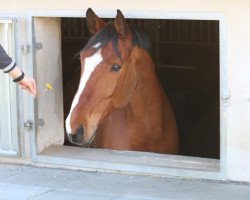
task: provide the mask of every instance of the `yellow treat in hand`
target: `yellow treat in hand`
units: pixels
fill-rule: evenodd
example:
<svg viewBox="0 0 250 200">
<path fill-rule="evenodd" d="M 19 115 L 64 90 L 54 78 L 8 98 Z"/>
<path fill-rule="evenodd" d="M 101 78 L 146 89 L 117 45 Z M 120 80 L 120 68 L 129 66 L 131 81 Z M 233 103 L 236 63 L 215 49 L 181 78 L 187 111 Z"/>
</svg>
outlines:
<svg viewBox="0 0 250 200">
<path fill-rule="evenodd" d="M 45 83 L 46 88 L 50 90 L 54 89 L 53 88 L 49 83 Z"/>
</svg>

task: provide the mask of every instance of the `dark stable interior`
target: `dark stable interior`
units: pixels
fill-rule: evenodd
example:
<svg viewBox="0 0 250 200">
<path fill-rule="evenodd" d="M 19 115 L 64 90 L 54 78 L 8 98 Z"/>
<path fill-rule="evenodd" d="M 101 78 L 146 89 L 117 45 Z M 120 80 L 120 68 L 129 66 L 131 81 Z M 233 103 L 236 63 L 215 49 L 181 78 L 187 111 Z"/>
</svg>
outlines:
<svg viewBox="0 0 250 200">
<path fill-rule="evenodd" d="M 156 72 L 161 82 L 173 108 L 176 118 L 180 142 L 180 155 L 193 156 L 219 159 L 220 155 L 220 128 L 219 83 L 219 22 L 210 20 L 179 20 L 157 19 L 130 19 L 126 22 L 143 30 L 149 36 L 151 43 L 151 49 L 149 50 L 156 66 Z M 79 52 L 85 45 L 90 37 L 85 18 L 62 18 L 62 50 L 64 105 L 64 117 L 66 118 L 70 110 L 71 102 L 78 87 L 80 76 L 80 71 Z M 65 146 L 70 144 L 65 136 Z"/>
</svg>

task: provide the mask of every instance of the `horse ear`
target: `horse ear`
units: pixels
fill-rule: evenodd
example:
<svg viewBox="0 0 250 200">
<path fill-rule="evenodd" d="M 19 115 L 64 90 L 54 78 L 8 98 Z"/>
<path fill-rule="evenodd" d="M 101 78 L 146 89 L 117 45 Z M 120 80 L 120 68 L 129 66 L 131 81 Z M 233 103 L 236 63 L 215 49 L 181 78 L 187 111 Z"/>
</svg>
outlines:
<svg viewBox="0 0 250 200">
<path fill-rule="evenodd" d="M 123 39 L 127 38 L 129 34 L 129 29 L 128 24 L 127 24 L 123 15 L 121 11 L 118 8 L 117 13 L 117 15 L 114 21 L 114 25 L 117 32 L 121 37 Z"/>
<path fill-rule="evenodd" d="M 88 8 L 86 12 L 86 19 L 88 28 L 91 33 L 94 34 L 100 30 L 105 26 L 105 22 L 96 15 L 91 8 Z"/>
</svg>

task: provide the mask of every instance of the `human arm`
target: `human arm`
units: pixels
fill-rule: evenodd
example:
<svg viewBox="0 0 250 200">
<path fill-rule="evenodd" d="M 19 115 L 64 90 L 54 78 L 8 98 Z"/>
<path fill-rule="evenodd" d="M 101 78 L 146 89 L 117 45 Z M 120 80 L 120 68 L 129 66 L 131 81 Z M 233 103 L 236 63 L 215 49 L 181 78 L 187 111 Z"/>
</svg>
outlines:
<svg viewBox="0 0 250 200">
<path fill-rule="evenodd" d="M 13 79 L 13 81 L 18 83 L 22 89 L 23 89 L 31 93 L 33 97 L 35 97 L 37 92 L 36 91 L 36 84 L 35 80 L 31 77 L 25 75 L 20 68 L 16 66 L 15 62 L 9 57 L 1 45 L 0 46 L 0 69 L 2 69 L 4 73 L 8 73 Z"/>
</svg>

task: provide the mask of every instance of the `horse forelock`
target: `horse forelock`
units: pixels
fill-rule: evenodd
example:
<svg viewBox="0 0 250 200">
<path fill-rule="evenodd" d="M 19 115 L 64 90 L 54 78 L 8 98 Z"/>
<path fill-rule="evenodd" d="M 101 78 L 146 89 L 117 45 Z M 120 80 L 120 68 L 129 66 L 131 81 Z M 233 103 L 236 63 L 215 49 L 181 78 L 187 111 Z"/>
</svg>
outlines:
<svg viewBox="0 0 250 200">
<path fill-rule="evenodd" d="M 118 47 L 119 41 L 119 35 L 116 30 L 113 22 L 108 22 L 102 29 L 91 37 L 88 42 L 86 46 L 82 49 L 80 53 L 87 50 L 91 49 L 95 52 L 102 48 L 109 42 L 111 42 L 114 51 L 119 58 L 121 58 L 121 53 Z M 137 46 L 144 49 L 149 49 L 150 45 L 149 40 L 146 34 L 140 30 L 134 27 L 130 26 L 129 27 L 131 32 L 132 38 L 131 40 L 132 46 Z"/>
</svg>

